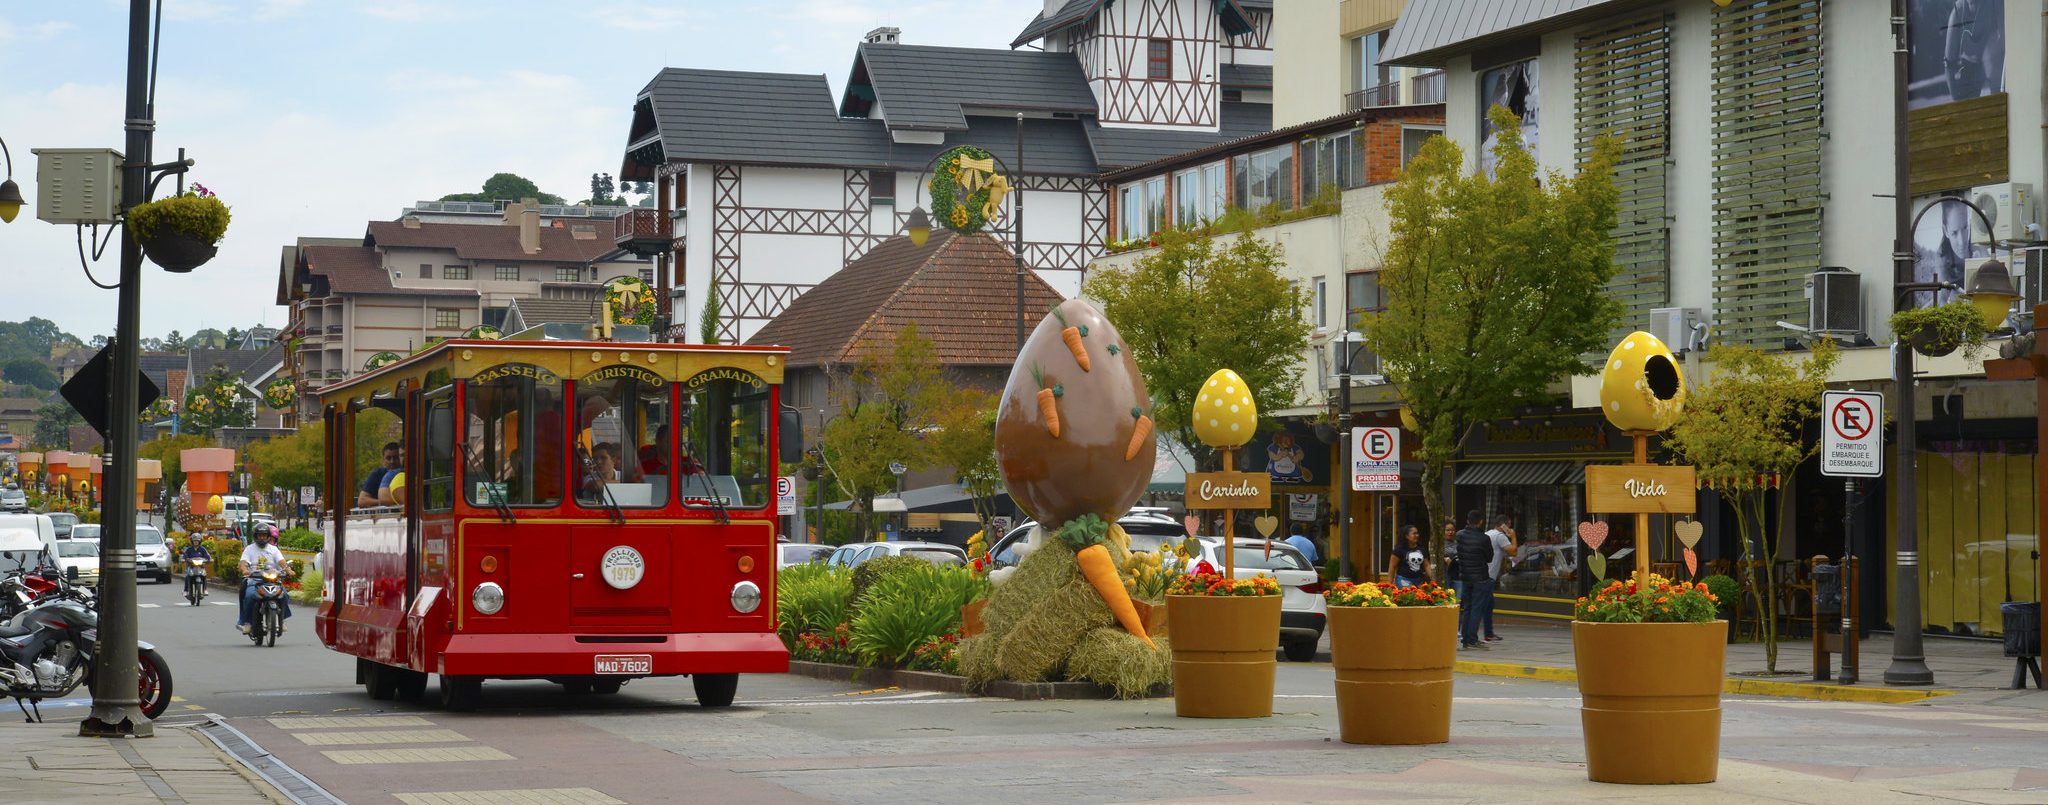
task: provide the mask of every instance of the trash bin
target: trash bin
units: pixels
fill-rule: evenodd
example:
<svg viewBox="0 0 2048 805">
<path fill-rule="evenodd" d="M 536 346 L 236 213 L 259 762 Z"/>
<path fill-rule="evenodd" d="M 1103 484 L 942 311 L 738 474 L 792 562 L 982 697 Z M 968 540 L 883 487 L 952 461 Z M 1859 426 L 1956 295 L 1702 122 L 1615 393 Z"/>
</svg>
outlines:
<svg viewBox="0 0 2048 805">
<path fill-rule="evenodd" d="M 1811 578 L 1813 589 L 1813 607 L 1816 615 L 1827 616 L 1840 616 L 1842 608 L 1842 591 L 1840 565 L 1822 563 L 1812 567 Z"/>
<path fill-rule="evenodd" d="M 2006 657 L 2038 657 L 2040 653 L 2041 602 L 2008 602 L 2000 605 L 2004 631 L 2004 652 Z"/>
</svg>

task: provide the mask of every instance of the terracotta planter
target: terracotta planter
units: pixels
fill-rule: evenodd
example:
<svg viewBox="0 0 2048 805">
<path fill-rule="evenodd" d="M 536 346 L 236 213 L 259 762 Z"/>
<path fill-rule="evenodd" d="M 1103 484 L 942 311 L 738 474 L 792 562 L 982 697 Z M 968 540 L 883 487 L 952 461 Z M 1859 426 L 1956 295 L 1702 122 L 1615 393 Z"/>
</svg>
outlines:
<svg viewBox="0 0 2048 805">
<path fill-rule="evenodd" d="M 982 619 L 982 613 L 987 604 L 987 599 L 975 601 L 963 606 L 961 610 L 961 633 L 963 637 L 971 637 L 979 634 L 986 629 Z"/>
<path fill-rule="evenodd" d="M 1327 612 L 1341 737 L 1345 743 L 1387 745 L 1443 743 L 1449 740 L 1452 694 L 1452 668 L 1456 660 L 1457 606 L 1380 607 L 1331 606 Z"/>
<path fill-rule="evenodd" d="M 1240 597 L 1168 596 L 1167 600 L 1168 620 L 1178 625 L 1179 633 L 1172 641 L 1174 691 L 1177 716 L 1209 718 L 1254 718 L 1271 716 L 1281 604 L 1280 596 Z"/>
<path fill-rule="evenodd" d="M 1574 622 L 1572 626 L 1589 779 L 1599 782 L 1634 784 L 1685 784 L 1714 782 L 1717 774 L 1727 622 L 1614 624 Z"/>
<path fill-rule="evenodd" d="M 183 233 L 172 231 L 163 232 L 141 241 L 140 246 L 151 261 L 168 271 L 176 273 L 190 272 L 211 260 L 217 253 L 217 246 Z"/>
</svg>

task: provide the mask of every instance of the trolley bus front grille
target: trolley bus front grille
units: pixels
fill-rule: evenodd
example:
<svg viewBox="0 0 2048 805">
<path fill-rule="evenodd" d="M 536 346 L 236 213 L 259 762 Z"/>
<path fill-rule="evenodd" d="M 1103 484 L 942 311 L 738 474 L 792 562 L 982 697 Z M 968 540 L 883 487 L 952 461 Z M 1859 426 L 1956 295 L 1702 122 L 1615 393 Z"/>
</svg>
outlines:
<svg viewBox="0 0 2048 805">
<path fill-rule="evenodd" d="M 661 607 L 578 607 L 573 610 L 573 614 L 579 617 L 632 617 L 636 618 L 649 617 L 666 618 L 669 614 L 669 610 Z"/>
<path fill-rule="evenodd" d="M 667 638 L 663 636 L 631 635 L 576 635 L 575 640 L 579 643 L 614 644 L 627 643 L 652 643 L 656 644 L 665 642 Z"/>
</svg>

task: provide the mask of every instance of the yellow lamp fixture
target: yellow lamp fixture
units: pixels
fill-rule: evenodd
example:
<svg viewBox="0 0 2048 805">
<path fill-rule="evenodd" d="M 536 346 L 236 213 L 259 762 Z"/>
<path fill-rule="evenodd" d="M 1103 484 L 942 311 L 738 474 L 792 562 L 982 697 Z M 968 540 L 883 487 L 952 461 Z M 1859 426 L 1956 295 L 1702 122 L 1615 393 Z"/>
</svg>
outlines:
<svg viewBox="0 0 2048 805">
<path fill-rule="evenodd" d="M 1661 431 L 1671 426 L 1682 412 L 1686 394 L 1683 378 L 1674 354 L 1655 336 L 1639 331 L 1630 334 L 1612 351 L 1603 365 L 1599 397 L 1603 414 L 1616 428 L 1631 432 Z"/>
<path fill-rule="evenodd" d="M 18 215 L 21 208 L 26 202 L 17 183 L 12 178 L 11 154 L 7 151 L 4 139 L 0 139 L 0 157 L 4 157 L 6 168 L 6 179 L 0 182 L 0 223 L 11 223 Z"/>
<path fill-rule="evenodd" d="M 928 213 L 920 206 L 916 206 L 908 218 L 906 232 L 914 246 L 921 247 L 927 242 L 932 228 L 932 223 Z"/>
<path fill-rule="evenodd" d="M 1969 282 L 1967 296 L 1988 329 L 1995 330 L 2000 328 L 2009 314 L 2012 303 L 2019 297 L 2012 283 L 2010 273 L 2004 263 L 1996 259 L 1991 259 L 1982 264 Z"/>
</svg>

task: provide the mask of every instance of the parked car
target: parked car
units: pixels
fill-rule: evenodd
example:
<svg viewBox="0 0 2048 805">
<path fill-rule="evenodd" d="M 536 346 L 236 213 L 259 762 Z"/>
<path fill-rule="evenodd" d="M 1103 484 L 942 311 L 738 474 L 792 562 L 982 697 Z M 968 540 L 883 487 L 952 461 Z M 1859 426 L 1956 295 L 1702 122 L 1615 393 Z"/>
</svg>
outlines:
<svg viewBox="0 0 2048 805">
<path fill-rule="evenodd" d="M 163 584 L 172 583 L 170 570 L 172 555 L 165 534 L 151 524 L 137 524 L 135 537 L 136 557 L 136 575 L 138 582 L 147 576 Z"/>
<path fill-rule="evenodd" d="M 1263 574 L 1273 576 L 1282 588 L 1282 610 L 1279 634 L 1279 646 L 1290 661 L 1312 662 L 1327 621 L 1327 609 L 1319 573 L 1299 550 L 1284 543 L 1253 539 L 1233 540 L 1235 578 L 1248 579 Z M 1204 552 L 1198 561 L 1208 561 L 1220 573 L 1226 565 L 1222 560 L 1222 539 L 1215 537 L 1200 537 Z"/>
<path fill-rule="evenodd" d="M 827 562 L 836 566 L 855 567 L 864 562 L 882 556 L 894 555 L 911 556 L 922 559 L 939 566 L 966 566 L 967 558 L 963 548 L 944 543 L 917 541 L 901 541 L 897 542 L 868 542 L 841 546 L 828 557 Z"/>
<path fill-rule="evenodd" d="M 52 512 L 47 514 L 51 521 L 57 539 L 69 539 L 72 528 L 80 523 L 77 515 L 66 512 Z"/>
<path fill-rule="evenodd" d="M 789 566 L 819 562 L 824 562 L 835 550 L 834 546 L 808 543 L 783 543 L 778 546 L 778 569 Z"/>
<path fill-rule="evenodd" d="M 56 549 L 58 566 L 65 576 L 75 585 L 98 587 L 100 576 L 99 547 L 98 542 L 73 539 L 59 542 Z"/>
<path fill-rule="evenodd" d="M 101 536 L 101 524 L 81 523 L 73 526 L 66 538 L 76 540 L 98 542 Z"/>
<path fill-rule="evenodd" d="M 26 513 L 28 509 L 27 496 L 25 491 L 15 487 L 11 486 L 0 490 L 0 512 L 7 512 Z"/>
<path fill-rule="evenodd" d="M 1135 551 L 1153 551 L 1166 541 L 1180 542 L 1189 536 L 1184 525 L 1157 509 L 1134 509 L 1117 521 L 1131 538 L 1131 549 Z M 1013 529 L 991 545 L 989 554 L 994 568 L 998 569 L 1015 565 L 1035 546 L 1042 530 L 1035 521 L 1027 521 Z"/>
</svg>

